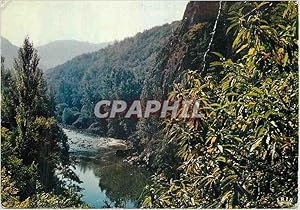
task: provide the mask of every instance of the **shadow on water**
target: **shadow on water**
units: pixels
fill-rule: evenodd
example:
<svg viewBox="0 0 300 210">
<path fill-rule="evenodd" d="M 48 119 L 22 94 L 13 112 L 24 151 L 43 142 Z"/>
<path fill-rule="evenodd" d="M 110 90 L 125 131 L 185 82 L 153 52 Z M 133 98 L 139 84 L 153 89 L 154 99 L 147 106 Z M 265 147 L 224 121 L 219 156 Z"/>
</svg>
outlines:
<svg viewBox="0 0 300 210">
<path fill-rule="evenodd" d="M 75 171 L 83 183 L 79 184 L 84 189 L 82 192 L 82 200 L 94 208 L 133 208 L 137 207 L 137 201 L 145 185 L 148 176 L 146 171 L 123 162 L 120 158 L 116 157 L 114 151 L 108 150 L 93 154 L 87 153 L 73 153 L 78 162 Z"/>
</svg>

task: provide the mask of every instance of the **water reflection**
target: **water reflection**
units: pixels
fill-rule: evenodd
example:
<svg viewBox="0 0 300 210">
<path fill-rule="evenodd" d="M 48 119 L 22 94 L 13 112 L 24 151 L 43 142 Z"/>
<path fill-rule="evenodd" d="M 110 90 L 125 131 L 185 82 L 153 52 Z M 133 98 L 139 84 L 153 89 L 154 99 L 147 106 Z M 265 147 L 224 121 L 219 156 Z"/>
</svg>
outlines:
<svg viewBox="0 0 300 210">
<path fill-rule="evenodd" d="M 120 159 L 116 157 L 112 151 L 103 151 L 97 156 L 92 156 L 89 154 L 76 154 L 76 158 L 78 161 L 75 171 L 83 183 L 79 185 L 84 189 L 82 192 L 83 196 L 82 200 L 89 204 L 91 207 L 98 208 L 118 207 L 121 208 L 136 208 L 137 200 L 146 184 L 147 177 L 147 173 L 143 170 L 139 168 L 133 167 L 124 162 Z"/>
</svg>

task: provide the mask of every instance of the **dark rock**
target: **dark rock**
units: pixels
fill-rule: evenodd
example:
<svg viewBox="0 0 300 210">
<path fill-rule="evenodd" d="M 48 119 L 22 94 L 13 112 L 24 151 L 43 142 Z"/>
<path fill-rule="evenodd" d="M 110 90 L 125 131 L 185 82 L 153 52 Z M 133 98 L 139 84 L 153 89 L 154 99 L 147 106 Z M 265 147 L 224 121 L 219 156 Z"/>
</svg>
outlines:
<svg viewBox="0 0 300 210">
<path fill-rule="evenodd" d="M 127 156 L 131 154 L 133 151 L 132 149 L 129 149 L 125 150 L 117 150 L 115 154 L 117 155 L 115 156 L 121 157 L 122 157 L 122 158 Z"/>
<path fill-rule="evenodd" d="M 216 18 L 218 10 L 219 4 L 219 2 L 217 1 L 190 1 L 187 5 L 183 18 L 183 20 L 186 24 L 191 25 L 201 22 L 205 22 L 208 21 L 213 20 Z"/>
</svg>

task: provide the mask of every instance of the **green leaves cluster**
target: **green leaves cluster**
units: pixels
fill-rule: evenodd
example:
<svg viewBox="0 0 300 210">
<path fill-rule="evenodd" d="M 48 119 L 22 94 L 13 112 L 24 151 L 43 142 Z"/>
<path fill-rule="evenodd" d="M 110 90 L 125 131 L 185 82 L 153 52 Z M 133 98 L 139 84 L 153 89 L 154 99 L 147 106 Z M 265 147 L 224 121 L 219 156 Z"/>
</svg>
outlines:
<svg viewBox="0 0 300 210">
<path fill-rule="evenodd" d="M 187 119 L 183 121 L 175 119 L 166 121 L 165 132 L 165 142 L 176 142 L 179 146 L 177 156 L 181 158 L 182 163 L 178 169 L 180 176 L 172 178 L 167 177 L 162 173 L 153 177 L 153 184 L 146 188 L 144 200 L 142 206 L 154 208 L 158 207 L 183 208 L 191 207 L 212 208 L 269 208 L 292 207 L 297 203 L 298 132 L 298 60 L 297 7 L 296 2 L 288 2 L 266 3 L 249 3 L 245 6 L 234 5 L 234 9 L 231 13 L 231 24 L 227 30 L 236 35 L 232 45 L 235 53 L 231 59 L 224 58 L 220 53 L 215 53 L 218 60 L 211 63 L 211 69 L 217 68 L 222 71 L 210 71 L 201 79 L 196 71 L 188 71 L 180 84 L 176 85 L 170 94 L 171 98 L 196 101 L 200 101 L 201 105 L 199 110 L 203 115 L 203 119 Z M 252 11 L 250 14 L 244 11 Z"/>
</svg>

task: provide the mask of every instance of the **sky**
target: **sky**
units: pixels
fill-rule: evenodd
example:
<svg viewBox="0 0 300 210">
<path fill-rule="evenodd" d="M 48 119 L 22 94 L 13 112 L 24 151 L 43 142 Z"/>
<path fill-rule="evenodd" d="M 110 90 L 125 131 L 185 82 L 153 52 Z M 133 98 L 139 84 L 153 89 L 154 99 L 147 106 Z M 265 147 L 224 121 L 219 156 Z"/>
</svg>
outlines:
<svg viewBox="0 0 300 210">
<path fill-rule="evenodd" d="M 181 20 L 188 0 L 174 1 L 140 1 L 142 0 L 128 1 L 76 0 L 9 0 L 1 10 L 1 34 L 15 45 L 20 46 L 25 36 L 29 35 L 30 39 L 37 45 L 42 45 L 57 40 L 76 40 L 97 43 L 121 40 L 126 37 L 131 36 L 150 28 L 177 20 Z"/>
</svg>

